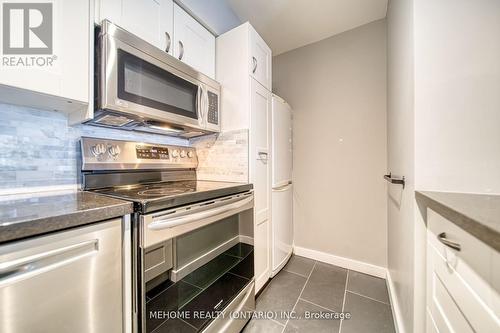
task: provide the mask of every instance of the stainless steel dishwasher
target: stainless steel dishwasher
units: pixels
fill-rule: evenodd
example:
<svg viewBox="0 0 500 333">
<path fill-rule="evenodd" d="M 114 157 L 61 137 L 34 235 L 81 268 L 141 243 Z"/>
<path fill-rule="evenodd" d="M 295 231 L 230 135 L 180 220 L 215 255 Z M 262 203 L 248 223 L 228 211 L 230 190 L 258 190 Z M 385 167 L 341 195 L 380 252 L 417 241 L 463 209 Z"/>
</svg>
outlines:
<svg viewBox="0 0 500 333">
<path fill-rule="evenodd" d="M 76 333 L 103 332 L 108 333 L 123 332 L 125 327 L 123 315 L 124 303 L 122 242 L 124 229 L 122 219 L 115 219 L 67 231 L 60 232 L 0 246 L 0 332 L 9 333 L 67 332 Z"/>
</svg>

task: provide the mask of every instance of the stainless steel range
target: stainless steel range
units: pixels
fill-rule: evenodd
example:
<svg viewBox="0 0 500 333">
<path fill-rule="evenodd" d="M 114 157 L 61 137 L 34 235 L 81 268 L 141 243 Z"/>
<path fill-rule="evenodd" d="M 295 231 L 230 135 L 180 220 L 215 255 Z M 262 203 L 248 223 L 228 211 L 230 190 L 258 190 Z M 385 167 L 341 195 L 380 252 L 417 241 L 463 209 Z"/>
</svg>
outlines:
<svg viewBox="0 0 500 333">
<path fill-rule="evenodd" d="M 118 198 L 133 201 L 135 206 L 132 237 L 134 274 L 132 308 L 135 332 L 167 332 L 171 331 L 194 332 L 239 332 L 244 326 L 255 307 L 254 290 L 253 227 L 253 188 L 251 184 L 200 181 L 196 179 L 197 156 L 194 148 L 92 138 L 81 138 L 83 189 Z"/>
</svg>

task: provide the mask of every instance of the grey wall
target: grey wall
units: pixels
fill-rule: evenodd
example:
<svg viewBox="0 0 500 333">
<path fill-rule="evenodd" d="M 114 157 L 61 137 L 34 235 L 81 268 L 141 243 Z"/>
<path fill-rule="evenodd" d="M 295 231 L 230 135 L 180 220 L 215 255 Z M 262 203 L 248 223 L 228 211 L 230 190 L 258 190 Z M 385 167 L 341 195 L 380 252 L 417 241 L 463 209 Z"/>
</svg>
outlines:
<svg viewBox="0 0 500 333">
<path fill-rule="evenodd" d="M 8 188 L 14 191 L 19 188 L 34 187 L 42 187 L 58 185 L 75 185 L 79 183 L 79 167 L 78 163 L 80 156 L 78 141 L 81 136 L 90 136 L 117 139 L 134 140 L 157 143 L 188 145 L 187 140 L 158 135 L 101 128 L 87 125 L 69 126 L 65 115 L 57 112 L 33 109 L 10 105 L 0 104 L 0 192 L 5 192 Z"/>
<path fill-rule="evenodd" d="M 386 185 L 382 177 L 386 169 L 386 20 L 380 20 L 332 37 L 285 53 L 273 58 L 273 89 L 293 107 L 294 173 L 294 211 L 295 245 L 380 266 L 385 267 L 387 255 L 386 242 L 387 227 L 386 214 Z"/>
</svg>

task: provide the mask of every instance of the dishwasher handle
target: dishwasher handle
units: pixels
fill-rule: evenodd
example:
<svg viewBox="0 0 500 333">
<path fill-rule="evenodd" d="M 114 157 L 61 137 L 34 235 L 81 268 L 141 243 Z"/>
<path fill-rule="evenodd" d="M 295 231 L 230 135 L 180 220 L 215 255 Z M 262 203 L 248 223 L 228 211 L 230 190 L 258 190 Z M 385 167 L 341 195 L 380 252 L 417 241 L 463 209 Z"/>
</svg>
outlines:
<svg viewBox="0 0 500 333">
<path fill-rule="evenodd" d="M 84 256 L 97 252 L 99 249 L 99 239 L 93 239 L 64 247 L 36 254 L 26 257 L 14 260 L 8 262 L 0 263 L 0 287 L 28 276 L 33 275 L 65 265 L 74 261 Z"/>
<path fill-rule="evenodd" d="M 229 204 L 225 204 L 221 206 L 203 211 L 163 220 L 155 221 L 147 226 L 152 230 L 161 230 L 174 227 L 180 225 L 189 223 L 201 220 L 233 211 L 238 214 L 240 208 L 245 206 L 253 201 L 253 195 L 237 201 Z"/>
</svg>

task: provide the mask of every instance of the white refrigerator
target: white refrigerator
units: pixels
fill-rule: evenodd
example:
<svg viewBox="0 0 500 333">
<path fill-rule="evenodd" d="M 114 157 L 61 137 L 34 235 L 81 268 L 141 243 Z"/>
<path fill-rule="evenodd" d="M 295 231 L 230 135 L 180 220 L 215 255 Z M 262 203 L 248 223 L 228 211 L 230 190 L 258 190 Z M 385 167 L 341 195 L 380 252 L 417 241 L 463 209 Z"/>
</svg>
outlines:
<svg viewBox="0 0 500 333">
<path fill-rule="evenodd" d="M 273 94 L 272 99 L 272 220 L 271 218 L 272 228 L 271 232 L 272 236 L 272 271 L 271 276 L 275 276 L 284 266 L 292 254 L 293 238 L 293 216 L 292 212 L 293 208 L 292 161 L 292 108 L 281 98 Z"/>
</svg>

